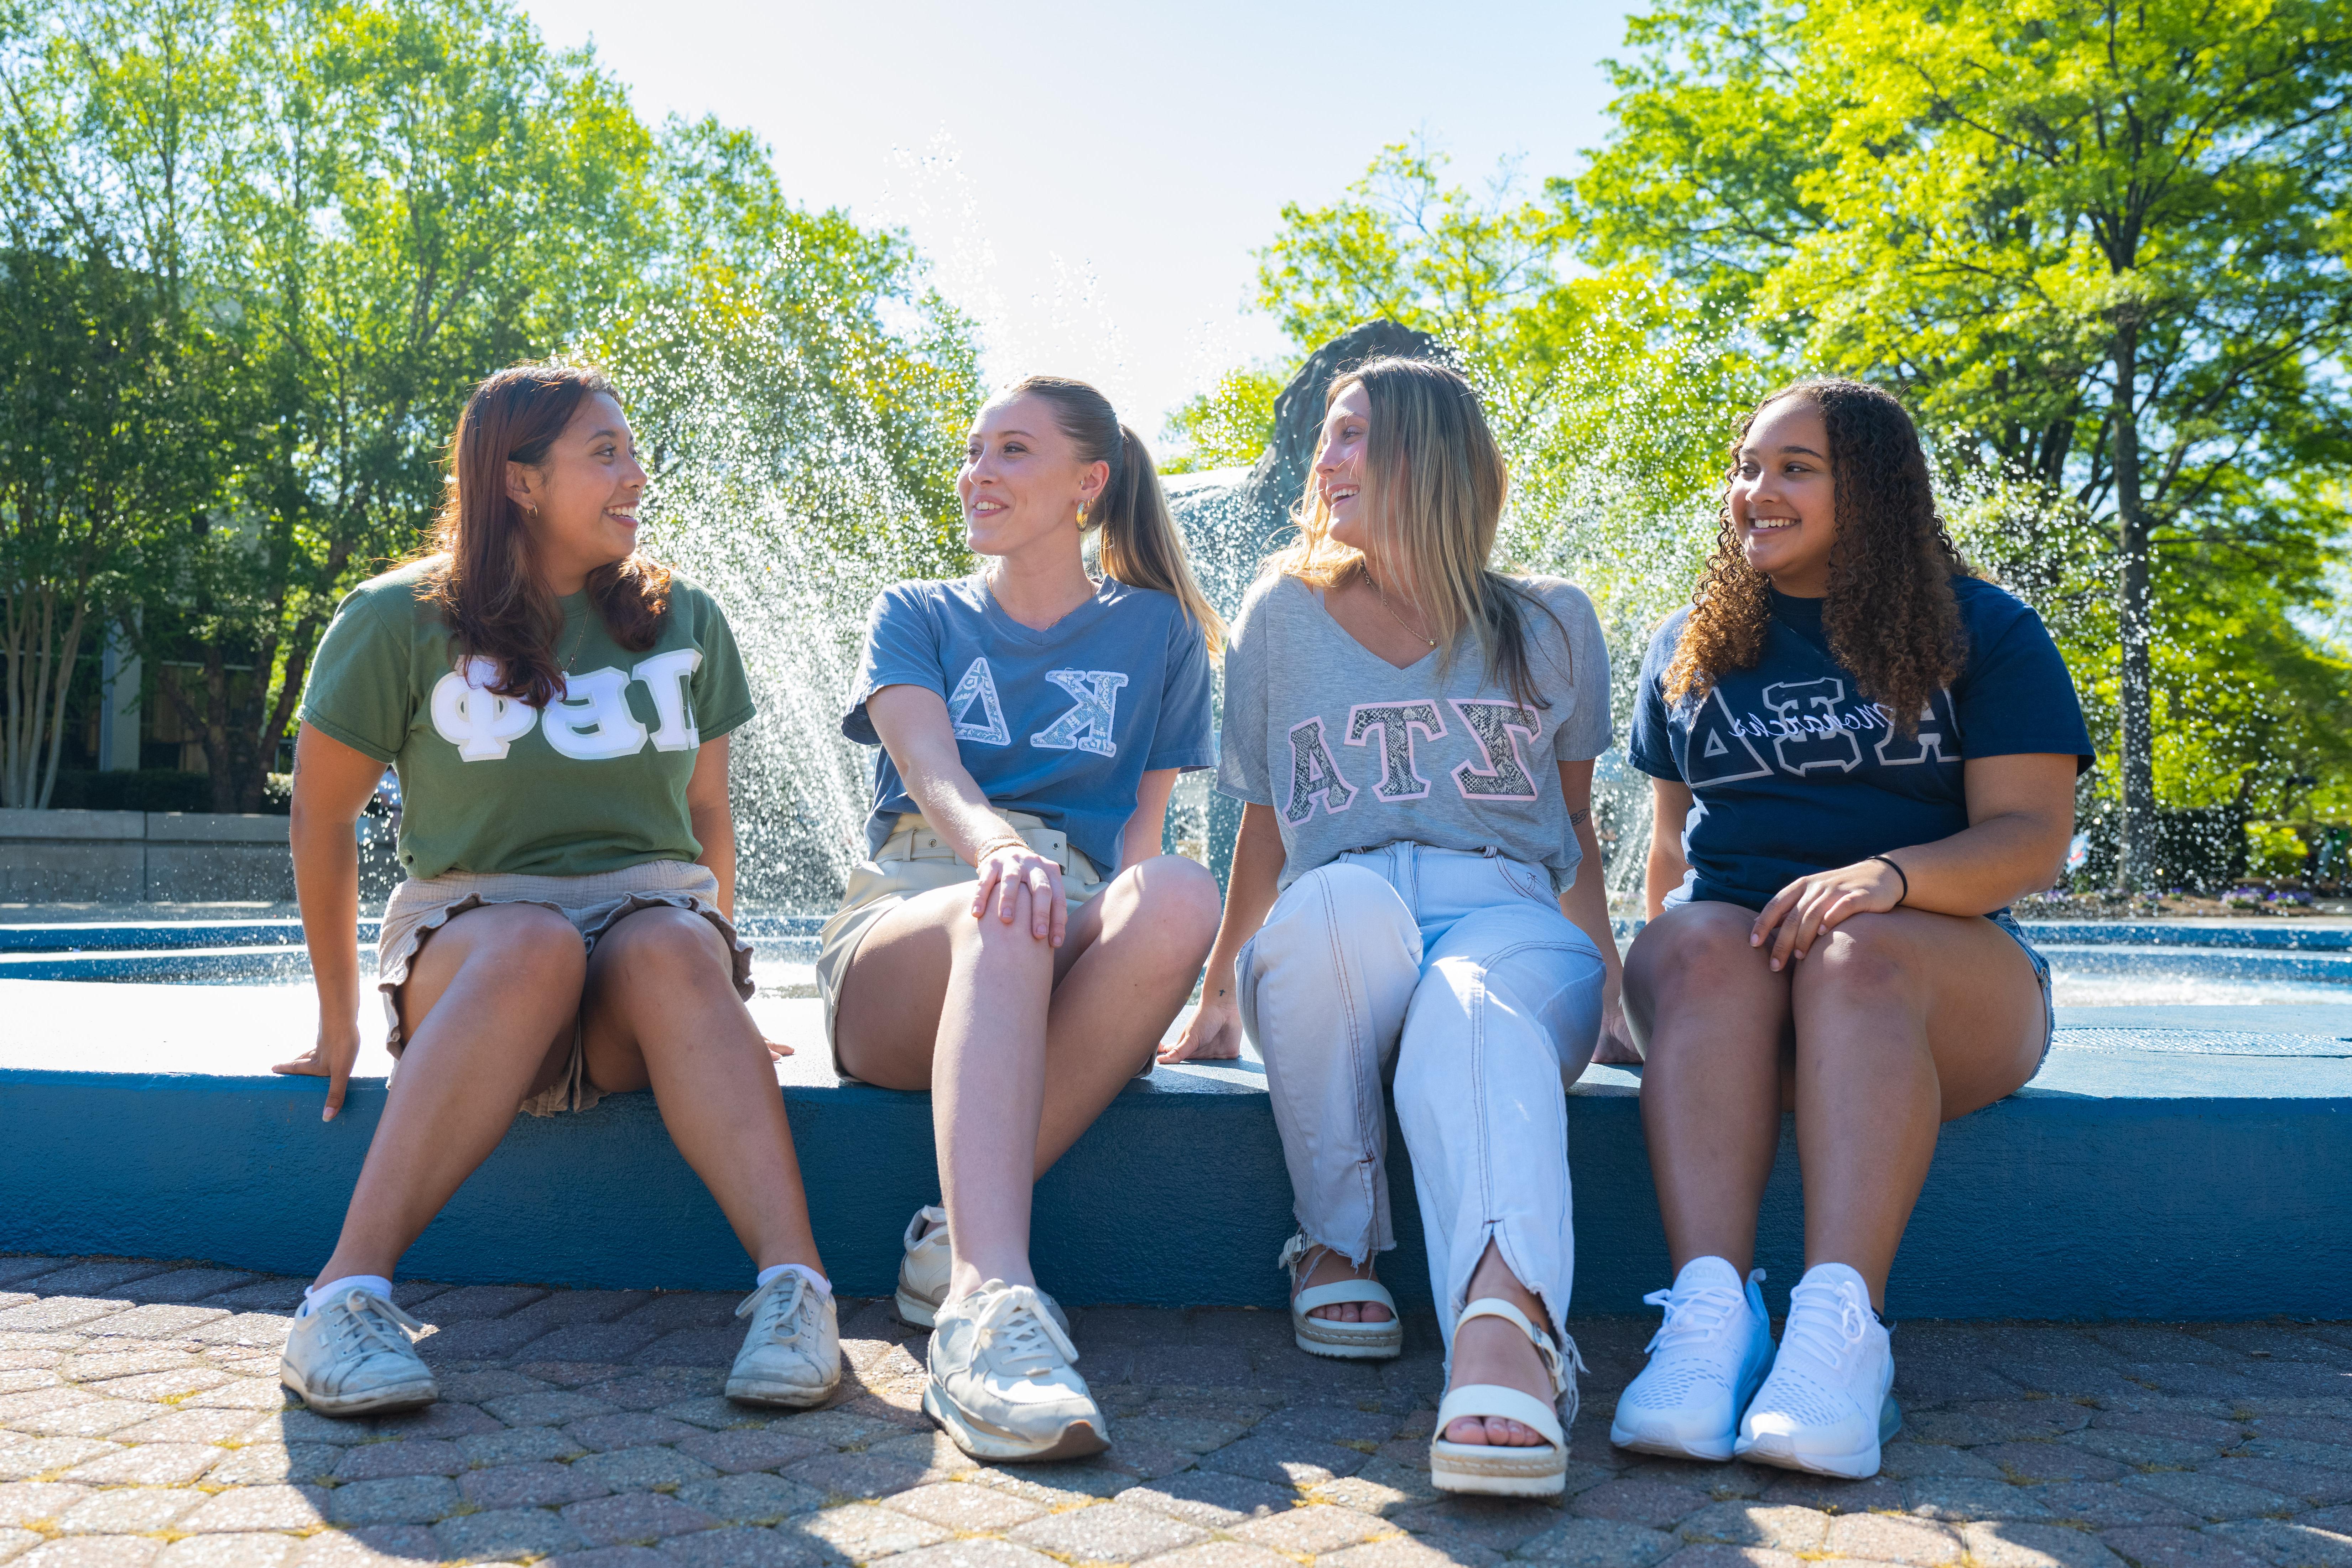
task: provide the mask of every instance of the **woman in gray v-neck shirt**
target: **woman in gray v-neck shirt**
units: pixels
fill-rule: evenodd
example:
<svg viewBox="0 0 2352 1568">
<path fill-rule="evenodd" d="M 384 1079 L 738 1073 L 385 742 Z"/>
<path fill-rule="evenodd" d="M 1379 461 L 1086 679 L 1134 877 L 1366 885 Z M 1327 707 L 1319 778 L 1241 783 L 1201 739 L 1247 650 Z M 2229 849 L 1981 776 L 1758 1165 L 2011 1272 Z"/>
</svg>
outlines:
<svg viewBox="0 0 2352 1568">
<path fill-rule="evenodd" d="M 1394 1356 L 1402 1342 L 1392 1297 L 1372 1278 L 1372 1256 L 1394 1246 L 1384 1170 L 1383 1070 L 1393 1058 L 1395 1106 L 1412 1160 L 1451 1381 L 1431 1450 L 1433 1484 L 1452 1491 L 1556 1496 L 1562 1489 L 1577 1356 L 1563 1330 L 1573 1262 L 1564 1086 L 1580 1075 L 1614 1005 L 1618 968 L 1588 815 L 1592 760 L 1611 742 L 1607 654 L 1590 601 L 1567 582 L 1506 578 L 1488 568 L 1507 485 L 1501 457 L 1464 378 L 1428 362 L 1383 359 L 1336 380 L 1295 547 L 1248 594 L 1228 652 L 1220 789 L 1246 804 L 1223 921 L 1198 1015 L 1168 1058 L 1234 1055 L 1244 1029 L 1263 1054 L 1300 1228 L 1281 1259 L 1294 1274 L 1293 1330 L 1301 1349 L 1342 1359 Z"/>
</svg>

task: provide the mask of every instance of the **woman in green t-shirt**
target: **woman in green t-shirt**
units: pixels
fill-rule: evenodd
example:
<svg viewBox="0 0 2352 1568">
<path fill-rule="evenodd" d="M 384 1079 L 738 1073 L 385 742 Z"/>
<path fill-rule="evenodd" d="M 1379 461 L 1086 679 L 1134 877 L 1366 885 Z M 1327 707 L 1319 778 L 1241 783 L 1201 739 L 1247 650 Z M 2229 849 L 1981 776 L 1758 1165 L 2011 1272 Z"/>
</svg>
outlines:
<svg viewBox="0 0 2352 1568">
<path fill-rule="evenodd" d="M 428 1404 L 438 1393 L 390 1295 L 395 1262 L 507 1131 L 515 1111 L 586 1110 L 604 1093 L 652 1089 L 677 1148 L 709 1187 L 760 1271 L 740 1314 L 752 1323 L 725 1390 L 746 1403 L 794 1406 L 821 1404 L 839 1380 L 839 1334 L 769 1052 L 749 1009 L 751 950 L 731 925 L 735 847 L 727 787 L 729 733 L 753 714 L 747 679 L 722 612 L 701 589 L 635 552 L 645 473 L 611 383 L 589 370 L 523 365 L 485 379 L 461 416 L 434 553 L 362 585 L 346 598 L 320 644 L 303 701 L 290 821 L 296 879 L 321 1012 L 317 1045 L 278 1071 L 328 1077 L 327 1120 L 340 1110 L 359 1045 L 355 820 L 388 763 L 398 770 L 405 801 L 398 852 L 405 874 L 381 922 L 378 978 L 398 1066 L 333 1254 L 307 1294 L 285 1351 L 283 1380 L 321 1415 L 362 1415 Z"/>
</svg>

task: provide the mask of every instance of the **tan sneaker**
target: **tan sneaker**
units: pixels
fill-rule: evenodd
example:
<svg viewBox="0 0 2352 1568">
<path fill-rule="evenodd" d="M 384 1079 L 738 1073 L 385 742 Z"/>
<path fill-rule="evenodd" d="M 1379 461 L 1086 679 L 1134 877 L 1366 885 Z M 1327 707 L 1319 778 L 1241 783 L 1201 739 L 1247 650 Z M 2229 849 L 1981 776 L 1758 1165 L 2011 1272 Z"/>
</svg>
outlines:
<svg viewBox="0 0 2352 1568">
<path fill-rule="evenodd" d="M 841 1350 L 835 1303 L 798 1272 L 786 1271 L 754 1291 L 739 1305 L 735 1315 L 751 1321 L 723 1392 L 730 1399 L 753 1405 L 803 1408 L 822 1404 L 835 1391 L 841 1375 Z"/>
<path fill-rule="evenodd" d="M 992 1280 L 940 1309 L 929 1346 L 923 1406 L 964 1453 L 982 1460 L 1039 1461 L 1076 1458 L 1097 1453 L 1108 1447 L 1104 1415 L 1073 1365 L 1078 1354 L 1045 1299 L 1035 1289 Z"/>
<path fill-rule="evenodd" d="M 313 1411 L 334 1417 L 366 1415 L 421 1407 L 438 1399 L 437 1385 L 412 1342 L 411 1331 L 421 1334 L 425 1327 L 387 1300 L 367 1289 L 352 1289 L 316 1304 L 310 1315 L 295 1320 L 281 1358 L 281 1381 Z"/>
<path fill-rule="evenodd" d="M 944 1207 L 928 1205 L 919 1210 L 908 1226 L 894 1301 L 899 1320 L 911 1326 L 931 1329 L 948 1291 L 951 1265 L 951 1250 Z"/>
<path fill-rule="evenodd" d="M 949 1290 L 952 1261 L 951 1246 L 944 1208 L 927 1205 L 909 1222 L 903 1242 L 904 1250 L 894 1300 L 898 1319 L 911 1326 L 932 1329 Z M 1067 1318 L 1052 1296 L 1039 1289 L 1036 1297 L 1066 1339 L 1070 1332 Z"/>
</svg>

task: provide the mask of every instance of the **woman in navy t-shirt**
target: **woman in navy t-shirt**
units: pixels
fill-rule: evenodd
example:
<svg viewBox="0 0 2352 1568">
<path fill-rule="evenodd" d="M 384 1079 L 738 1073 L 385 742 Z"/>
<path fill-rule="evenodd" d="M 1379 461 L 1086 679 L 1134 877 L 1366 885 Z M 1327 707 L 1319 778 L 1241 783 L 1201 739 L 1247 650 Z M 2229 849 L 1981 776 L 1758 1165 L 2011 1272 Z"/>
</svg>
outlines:
<svg viewBox="0 0 2352 1568">
<path fill-rule="evenodd" d="M 2002 1099 L 2033 1076 L 2051 1039 L 2048 971 L 2005 910 L 2011 900 L 2054 882 L 2073 830 L 2074 782 L 2092 758 L 2069 673 L 2036 615 L 2007 593 L 1969 574 L 1941 525 L 1916 429 L 1893 396 L 1851 381 L 1811 381 L 1768 396 L 1737 441 L 1718 542 L 1689 606 L 1663 625 L 1643 667 L 1630 754 L 1654 779 L 1656 817 L 1646 882 L 1651 920 L 1625 960 L 1624 1006 L 1645 1062 L 1643 1117 L 1675 1277 L 1649 1364 L 1620 1400 L 1611 1436 L 1619 1446 L 1691 1458 L 1733 1457 L 1850 1478 L 1872 1475 L 1896 1425 L 1888 1332 L 1878 1313 L 1896 1247 L 1930 1163 L 1940 1122 Z M 1806 1207 L 1806 1262 L 1776 1354 L 1752 1265 L 1759 1209 L 1786 1107 L 1795 1110 Z"/>
</svg>

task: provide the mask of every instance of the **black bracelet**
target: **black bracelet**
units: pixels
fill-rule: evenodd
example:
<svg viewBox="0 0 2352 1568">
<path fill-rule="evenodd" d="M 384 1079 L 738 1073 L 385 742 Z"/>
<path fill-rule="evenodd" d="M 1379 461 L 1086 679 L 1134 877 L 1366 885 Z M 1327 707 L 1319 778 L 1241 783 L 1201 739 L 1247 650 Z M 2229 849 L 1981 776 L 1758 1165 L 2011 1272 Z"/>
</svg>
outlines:
<svg viewBox="0 0 2352 1568">
<path fill-rule="evenodd" d="M 1896 870 L 1902 884 L 1902 893 L 1897 901 L 1897 908 L 1907 902 L 1909 893 L 1907 875 L 1900 865 L 1885 854 L 1874 854 L 1866 858 L 1883 863 Z"/>
</svg>

